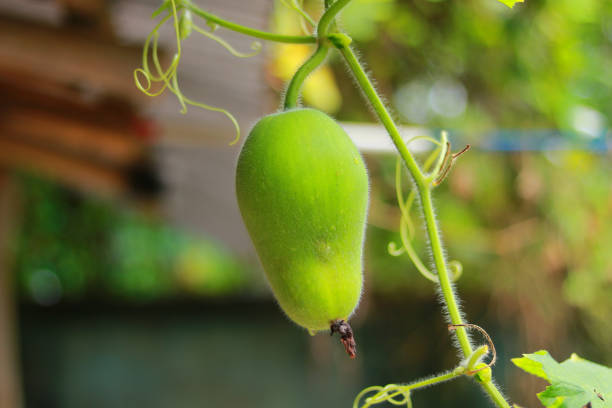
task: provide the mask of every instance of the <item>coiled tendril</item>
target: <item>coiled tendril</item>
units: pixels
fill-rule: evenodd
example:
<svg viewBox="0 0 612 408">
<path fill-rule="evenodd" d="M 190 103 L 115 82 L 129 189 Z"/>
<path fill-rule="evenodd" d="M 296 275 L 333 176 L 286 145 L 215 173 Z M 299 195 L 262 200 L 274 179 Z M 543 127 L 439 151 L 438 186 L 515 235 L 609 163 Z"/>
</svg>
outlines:
<svg viewBox="0 0 612 408">
<path fill-rule="evenodd" d="M 396 405 L 405 405 L 409 408 L 412 408 L 411 394 L 410 387 L 405 385 L 390 384 L 385 386 L 371 386 L 366 388 L 359 393 L 354 401 L 353 408 L 368 408 L 373 405 L 387 402 Z M 372 396 L 364 397 L 370 393 L 374 393 Z M 362 400 L 363 398 L 363 405 L 358 405 Z"/>
<path fill-rule="evenodd" d="M 396 164 L 396 171 L 395 184 L 398 204 L 401 212 L 400 227 L 400 245 L 393 241 L 388 243 L 388 251 L 390 255 L 397 256 L 406 253 L 409 257 L 418 271 L 422 275 L 429 280 L 434 282 L 438 282 L 438 277 L 427 268 L 416 252 L 412 244 L 415 232 L 415 228 L 410 213 L 413 204 L 416 198 L 416 192 L 413 188 L 405 199 L 402 188 L 402 165 L 401 160 L 398 156 Z M 429 174 L 435 179 L 439 178 L 439 173 L 444 170 L 445 163 L 448 162 L 450 154 L 450 146 L 447 140 L 446 132 L 442 132 L 441 142 L 427 136 L 418 136 L 411 139 L 406 143 L 409 144 L 414 141 L 424 139 L 429 141 L 437 146 L 425 161 L 423 166 L 425 171 L 429 171 L 436 160 L 434 170 Z M 462 273 L 463 269 L 462 264 L 456 260 L 452 260 L 447 264 L 451 272 L 453 281 L 458 280 Z"/>
<path fill-rule="evenodd" d="M 240 127 L 234 116 L 225 109 L 198 102 L 188 98 L 182 93 L 178 83 L 177 73 L 182 51 L 181 43 L 194 31 L 215 41 L 225 48 L 234 56 L 241 58 L 246 58 L 258 54 L 262 47 L 260 43 L 256 41 L 252 43 L 251 48 L 254 52 L 248 53 L 239 52 L 223 39 L 212 32 L 217 28 L 214 24 L 209 24 L 210 31 L 205 30 L 194 23 L 189 9 L 179 0 L 166 0 L 152 15 L 152 19 L 165 14 L 146 39 L 143 49 L 142 58 L 142 67 L 134 70 L 134 78 L 137 88 L 147 95 L 153 97 L 161 95 L 167 89 L 176 96 L 181 106 L 181 113 L 187 113 L 187 104 L 211 111 L 220 112 L 230 119 L 236 131 L 236 137 L 229 145 L 237 143 L 240 136 Z M 176 52 L 169 66 L 165 70 L 160 62 L 158 45 L 159 39 L 159 29 L 172 18 L 176 39 Z M 156 84 L 160 85 L 159 89 L 154 89 Z"/>
<path fill-rule="evenodd" d="M 406 405 L 407 408 L 412 408 L 411 394 L 413 391 L 457 378 L 465 373 L 465 367 L 459 366 L 454 369 L 441 374 L 407 384 L 389 384 L 385 386 L 373 386 L 363 389 L 356 397 L 353 404 L 353 408 L 368 408 L 373 405 L 387 402 L 393 405 Z M 369 394 L 373 395 L 367 396 Z"/>
</svg>

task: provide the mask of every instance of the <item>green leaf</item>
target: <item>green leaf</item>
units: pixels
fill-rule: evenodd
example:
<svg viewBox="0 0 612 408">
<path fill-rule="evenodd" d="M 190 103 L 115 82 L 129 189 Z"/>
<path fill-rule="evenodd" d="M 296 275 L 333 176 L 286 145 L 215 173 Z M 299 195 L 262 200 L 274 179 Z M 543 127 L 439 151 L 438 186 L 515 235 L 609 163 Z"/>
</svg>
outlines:
<svg viewBox="0 0 612 408">
<path fill-rule="evenodd" d="M 502 3 L 506 5 L 511 8 L 517 3 L 521 3 L 525 1 L 523 0 L 498 0 Z"/>
<path fill-rule="evenodd" d="M 532 354 L 524 354 L 522 358 L 516 358 L 511 361 L 520 368 L 529 373 L 545 379 L 551 384 L 544 391 L 539 393 L 538 396 L 543 405 L 549 408 L 566 408 L 583 407 L 590 403 L 590 407 L 597 408 L 612 407 L 612 369 L 581 358 L 575 354 L 560 364 L 552 358 L 545 349 Z"/>
<path fill-rule="evenodd" d="M 526 357 L 520 358 L 515 358 L 511 361 L 517 366 L 527 372 L 533 375 L 537 376 L 546 380 L 549 380 L 544 371 L 540 362 L 531 360 L 527 356 L 529 355 L 523 355 Z M 554 360 L 548 354 L 546 350 L 536 351 L 533 355 L 537 355 L 548 356 L 553 362 Z"/>
</svg>

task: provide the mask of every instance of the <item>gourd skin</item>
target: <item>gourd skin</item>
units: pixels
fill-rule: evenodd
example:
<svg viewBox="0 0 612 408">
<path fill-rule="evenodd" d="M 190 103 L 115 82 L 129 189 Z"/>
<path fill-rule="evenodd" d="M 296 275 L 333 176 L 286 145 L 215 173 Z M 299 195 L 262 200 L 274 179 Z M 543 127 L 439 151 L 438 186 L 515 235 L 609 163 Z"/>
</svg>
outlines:
<svg viewBox="0 0 612 408">
<path fill-rule="evenodd" d="M 340 126 L 326 114 L 312 109 L 296 109 L 265 116 L 254 126 L 244 145 L 237 164 L 236 189 L 240 210 L 276 298 L 287 315 L 298 324 L 312 331 L 329 330 L 331 323 L 338 319 L 347 319 L 358 303 L 362 288 L 362 252 L 368 200 L 368 180 L 364 163 L 356 147 Z"/>
</svg>

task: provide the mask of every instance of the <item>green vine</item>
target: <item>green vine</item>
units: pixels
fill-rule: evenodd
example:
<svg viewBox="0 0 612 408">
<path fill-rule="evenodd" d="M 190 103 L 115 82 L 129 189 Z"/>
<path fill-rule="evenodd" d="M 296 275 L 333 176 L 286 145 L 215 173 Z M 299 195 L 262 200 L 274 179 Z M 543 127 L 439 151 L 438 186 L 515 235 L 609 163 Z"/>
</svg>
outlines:
<svg viewBox="0 0 612 408">
<path fill-rule="evenodd" d="M 329 50 L 329 46 L 325 43 L 321 43 L 314 52 L 296 72 L 289 83 L 288 87 L 285 94 L 284 110 L 295 108 L 298 106 L 298 102 L 300 91 L 305 80 L 325 59 Z"/>
<path fill-rule="evenodd" d="M 405 199 L 402 191 L 401 166 L 398 158 L 396 178 L 397 197 L 402 216 L 400 224 L 401 249 L 394 243 L 389 243 L 389 252 L 395 256 L 406 253 L 423 276 L 438 285 L 443 299 L 443 304 L 450 321 L 449 329 L 455 334 L 459 350 L 463 356 L 462 362 L 453 370 L 431 378 L 404 385 L 391 384 L 383 387 L 375 386 L 364 389 L 356 398 L 353 407 L 367 407 L 384 402 L 412 407 L 411 394 L 414 390 L 464 376 L 474 377 L 499 408 L 511 408 L 493 381 L 490 367 L 495 359 L 495 353 L 491 364 L 485 364 L 480 361 L 494 348 L 492 341 L 488 345 L 474 346 L 467 333 L 468 328 L 481 328 L 464 322 L 452 282 L 457 280 L 463 271 L 459 261 L 448 262 L 445 257 L 440 231 L 437 224 L 432 199 L 432 190 L 444 181 L 456 160 L 469 146 L 453 155 L 446 133 L 442 133 L 440 140 L 425 138 L 436 146 L 421 168 L 409 150 L 392 118 L 351 46 L 351 37 L 337 29 L 336 17 L 351 0 L 324 0 L 325 11 L 317 23 L 304 10 L 300 0 L 283 0 L 285 4 L 300 14 L 302 20 L 316 29 L 316 35 L 288 36 L 258 30 L 228 21 L 201 9 L 188 0 L 166 0 L 152 17 L 163 16 L 145 42 L 143 54 L 143 66 L 134 72 L 136 83 L 140 90 L 150 96 L 156 96 L 168 89 L 177 96 L 184 113 L 188 104 L 221 112 L 231 119 L 239 135 L 238 124 L 231 114 L 224 110 L 190 100 L 183 95 L 178 85 L 177 70 L 181 55 L 181 41 L 196 32 L 216 41 L 236 56 L 245 57 L 253 55 L 236 52 L 229 44 L 213 33 L 214 29 L 221 27 L 259 39 L 285 43 L 306 44 L 317 44 L 317 48 L 311 56 L 296 72 L 289 84 L 285 96 L 284 109 L 297 108 L 301 88 L 306 78 L 322 64 L 332 47 L 340 52 L 357 84 L 388 133 L 408 171 L 414 187 Z M 429 270 L 418 256 L 411 243 L 415 230 L 410 214 L 415 200 L 419 200 L 435 269 Z M 158 55 L 158 29 L 172 18 L 176 34 L 177 50 L 169 67 L 163 71 Z M 192 15 L 202 18 L 211 28 L 210 33 L 192 22 Z M 151 90 L 154 83 L 160 83 L 161 88 L 156 91 Z M 149 49 L 153 65 L 153 70 L 149 65 Z M 140 75 L 145 78 L 144 85 L 139 79 Z M 259 50 L 259 46 L 254 45 L 255 52 Z"/>
<path fill-rule="evenodd" d="M 176 0 L 186 8 L 190 10 L 194 14 L 202 18 L 208 22 L 248 36 L 264 40 L 276 42 L 286 43 L 303 44 L 316 43 L 318 39 L 314 36 L 299 36 L 283 35 L 264 31 L 244 26 L 221 18 L 211 13 L 205 11 L 198 7 L 188 0 Z M 173 0 L 165 0 L 168 1 L 175 1 Z"/>
</svg>

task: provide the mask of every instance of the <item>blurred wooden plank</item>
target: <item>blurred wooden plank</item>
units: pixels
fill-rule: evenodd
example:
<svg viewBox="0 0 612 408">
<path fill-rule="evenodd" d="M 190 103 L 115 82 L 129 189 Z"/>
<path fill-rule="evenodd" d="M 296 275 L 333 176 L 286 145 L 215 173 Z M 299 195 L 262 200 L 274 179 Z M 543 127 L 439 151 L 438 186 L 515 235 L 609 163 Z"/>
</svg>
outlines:
<svg viewBox="0 0 612 408">
<path fill-rule="evenodd" d="M 94 16 L 98 15 L 102 15 L 106 10 L 107 4 L 107 0 L 56 0 L 62 7 L 71 9 L 79 11 L 80 13 Z"/>
<path fill-rule="evenodd" d="M 48 1 L 26 0 L 2 0 L 0 3 L 0 14 L 18 17 L 24 17 L 29 19 L 54 25 L 59 25 L 61 22 L 63 13 L 59 3 Z"/>
<path fill-rule="evenodd" d="M 17 226 L 19 216 L 18 212 L 16 187 L 9 177 L 7 172 L 0 171 L 0 408 L 21 408 L 23 404 L 21 386 L 16 336 L 17 338 L 15 287 L 13 276 L 11 253 L 12 244 Z"/>
<path fill-rule="evenodd" d="M 0 23 L 0 71 L 23 71 L 42 78 L 47 78 L 57 82 L 95 91 L 117 95 L 140 104 L 147 99 L 133 84 L 133 70 L 140 65 L 141 48 L 117 45 L 106 39 L 95 35 L 88 35 L 80 31 L 74 31 L 27 22 L 1 18 Z M 28 84 L 35 87 L 36 83 Z"/>
<path fill-rule="evenodd" d="M 85 108 L 95 102 L 96 98 L 92 101 L 91 95 L 85 95 L 74 87 L 67 86 L 47 78 L 42 78 L 20 70 L 0 69 L 0 104 L 9 107 L 16 105 L 34 105 L 52 110 L 56 109 L 58 105 L 80 113 Z"/>
<path fill-rule="evenodd" d="M 126 182 L 121 171 L 94 165 L 86 161 L 50 153 L 49 151 L 6 139 L 0 139 L 0 166 L 28 170 L 44 174 L 46 176 L 83 191 L 110 196 L 116 196 L 123 193 L 127 190 Z"/>
<path fill-rule="evenodd" d="M 54 114 L 43 110 L 28 108 L 10 108 L 0 113 L 0 138 L 6 138 L 19 139 L 43 148 L 77 156 L 82 159 L 86 159 L 118 166 L 124 166 L 136 160 L 143 154 L 143 143 L 126 130 L 100 126 L 80 119 L 76 117 Z"/>
<path fill-rule="evenodd" d="M 59 83 L 51 78 L 44 78 L 21 71 L 9 70 L 0 70 L 0 111 L 3 107 L 10 108 L 16 105 L 34 107 L 52 112 L 69 113 L 74 116 L 84 119 L 117 127 L 126 126 L 136 114 L 136 108 L 128 101 L 117 98 L 113 98 L 107 95 L 84 92 L 76 87 Z"/>
</svg>

